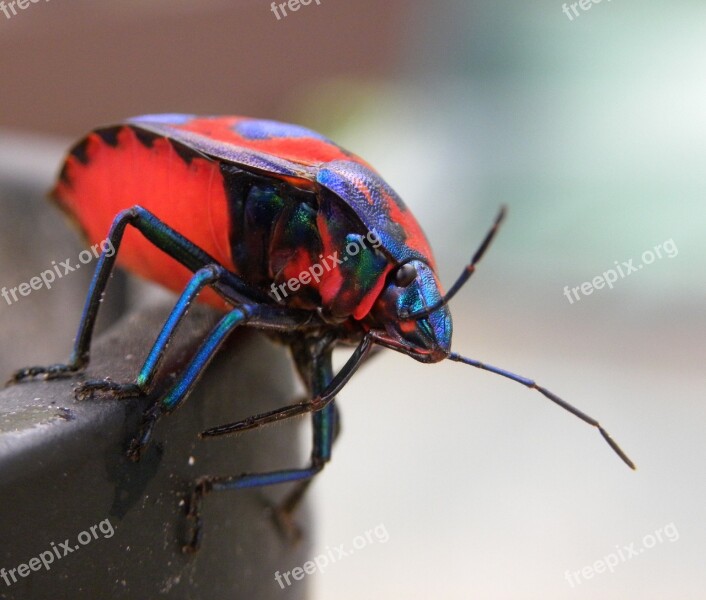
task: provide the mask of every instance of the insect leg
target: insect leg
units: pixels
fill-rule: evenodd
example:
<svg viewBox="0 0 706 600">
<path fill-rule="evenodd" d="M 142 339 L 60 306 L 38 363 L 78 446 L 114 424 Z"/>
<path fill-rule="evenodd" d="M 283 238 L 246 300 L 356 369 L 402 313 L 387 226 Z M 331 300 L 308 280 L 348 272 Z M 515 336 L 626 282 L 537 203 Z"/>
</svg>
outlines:
<svg viewBox="0 0 706 600">
<path fill-rule="evenodd" d="M 133 440 L 128 451 L 128 456 L 133 460 L 139 460 L 142 451 L 149 442 L 156 422 L 163 415 L 173 412 L 189 394 L 207 366 L 230 333 L 237 327 L 248 324 L 263 328 L 291 330 L 303 325 L 308 317 L 308 313 L 294 312 L 283 308 L 254 304 L 243 304 L 224 315 L 200 346 L 196 353 L 178 379 L 161 399 L 144 414 L 142 426 L 137 438 Z"/>
<path fill-rule="evenodd" d="M 314 475 L 320 472 L 331 457 L 332 446 L 336 435 L 336 406 L 332 400 L 321 410 L 312 415 L 313 429 L 313 446 L 310 465 L 302 469 L 291 469 L 271 472 L 218 477 L 202 477 L 197 483 L 188 500 L 187 518 L 191 521 L 191 533 L 188 543 L 182 547 L 184 552 L 193 552 L 198 549 L 202 536 L 203 521 L 201 515 L 204 496 L 212 491 L 226 491 L 291 482 L 299 482 L 281 505 L 275 508 L 275 516 L 279 526 L 290 533 L 299 534 L 291 519 L 291 514 L 299 504 Z M 333 380 L 331 358 L 331 351 L 327 350 L 323 355 L 313 358 L 312 392 L 317 395 L 328 387 Z"/>
<path fill-rule="evenodd" d="M 312 453 L 312 465 L 317 461 L 329 462 L 331 458 L 332 448 L 340 432 L 340 417 L 337 402 L 333 401 L 325 407 L 312 415 L 314 438 L 314 445 Z M 313 478 L 310 478 L 299 482 L 278 506 L 274 507 L 275 522 L 284 535 L 290 539 L 297 539 L 301 533 L 291 517 L 301 502 Z"/>
<path fill-rule="evenodd" d="M 202 343 L 196 354 L 180 377 L 160 401 L 145 412 L 141 428 L 137 438 L 131 442 L 127 455 L 133 460 L 139 460 L 141 453 L 151 439 L 153 430 L 159 417 L 176 409 L 188 394 L 206 367 L 228 335 L 238 326 L 244 324 L 252 315 L 256 307 L 252 306 L 243 306 L 234 309 L 225 315 Z"/>
<path fill-rule="evenodd" d="M 217 263 L 215 259 L 139 205 L 120 212 L 112 224 L 108 237 L 114 250 L 110 255 L 105 250 L 98 260 L 81 318 L 72 354 L 68 363 L 41 367 L 31 367 L 17 370 L 8 383 L 15 383 L 41 374 L 45 380 L 69 375 L 83 368 L 89 362 L 90 344 L 103 293 L 106 287 L 115 262 L 126 227 L 131 225 L 156 246 L 194 272 L 207 265 Z M 266 300 L 263 294 L 252 288 L 233 275 L 228 279 L 228 287 L 232 294 L 260 301 Z"/>
<path fill-rule="evenodd" d="M 326 388 L 312 399 L 261 414 L 233 423 L 211 428 L 201 433 L 201 437 L 212 437 L 236 433 L 257 428 L 264 425 L 325 408 L 335 397 L 361 365 L 366 358 L 372 346 L 372 337 L 366 335 L 346 363 L 331 381 Z"/>
<path fill-rule="evenodd" d="M 123 397 L 139 395 L 148 392 L 167 348 L 176 330 L 182 321 L 190 306 L 203 288 L 228 278 L 231 274 L 218 264 L 211 264 L 197 271 L 192 278 L 172 310 L 139 373 L 135 382 L 124 384 L 105 380 L 87 381 L 78 386 L 76 390 L 76 397 L 81 400 L 91 397 L 96 392 L 108 392 L 117 397 Z"/>
</svg>

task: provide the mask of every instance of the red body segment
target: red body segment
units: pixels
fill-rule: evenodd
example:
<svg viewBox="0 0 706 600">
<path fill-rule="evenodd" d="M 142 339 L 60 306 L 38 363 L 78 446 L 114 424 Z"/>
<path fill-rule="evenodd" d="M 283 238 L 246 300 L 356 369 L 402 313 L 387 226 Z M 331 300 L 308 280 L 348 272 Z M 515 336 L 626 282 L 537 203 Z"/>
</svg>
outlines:
<svg viewBox="0 0 706 600">
<path fill-rule="evenodd" d="M 90 243 L 94 244 L 104 240 L 118 212 L 137 204 L 143 206 L 179 232 L 187 232 L 188 238 L 215 258 L 228 269 L 234 269 L 229 251 L 228 227 L 214 227 L 215 223 L 228 223 L 227 199 L 222 183 L 218 163 L 207 158 L 195 158 L 188 164 L 179 157 L 167 139 L 156 139 L 151 147 L 144 146 L 130 127 L 122 127 L 117 133 L 117 146 L 112 146 L 94 132 L 88 136 L 84 145 L 85 164 L 73 153 L 67 158 L 63 175 L 53 192 L 53 196 L 64 210 L 77 220 Z M 142 277 L 179 293 L 193 274 L 130 227 L 126 232 L 119 256 L 119 264 Z M 224 307 L 224 301 L 209 290 L 203 299 L 218 307 Z"/>
<path fill-rule="evenodd" d="M 336 319 L 364 319 L 378 298 L 390 270 L 407 260 L 420 259 L 434 267 L 433 257 L 421 228 L 396 194 L 366 162 L 313 131 L 298 126 L 241 117 L 196 117 L 188 115 L 150 115 L 129 120 L 125 124 L 96 130 L 75 146 L 68 158 L 53 194 L 61 207 L 78 222 L 92 245 L 104 239 L 117 213 L 138 203 L 208 253 L 220 264 L 266 292 L 301 275 L 336 252 L 343 257 L 349 235 L 376 232 L 382 245 L 363 261 L 327 267 L 319 281 L 310 281 L 282 301 L 295 308 L 313 309 L 321 307 Z M 184 288 L 192 273 L 128 228 L 118 260 L 124 268 L 179 293 Z M 310 231 L 288 234 L 282 230 L 295 205 L 304 205 L 316 214 Z M 211 290 L 199 298 L 224 309 L 224 302 Z M 263 212 L 273 215 L 271 221 L 261 222 Z"/>
</svg>

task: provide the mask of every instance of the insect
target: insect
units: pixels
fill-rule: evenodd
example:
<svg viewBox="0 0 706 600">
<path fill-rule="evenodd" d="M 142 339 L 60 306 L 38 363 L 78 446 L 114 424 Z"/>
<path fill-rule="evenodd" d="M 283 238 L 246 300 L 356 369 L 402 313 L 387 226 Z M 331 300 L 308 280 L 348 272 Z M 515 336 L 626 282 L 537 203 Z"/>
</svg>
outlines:
<svg viewBox="0 0 706 600">
<path fill-rule="evenodd" d="M 80 399 L 104 394 L 121 398 L 149 394 L 167 346 L 191 304 L 198 299 L 225 311 L 175 382 L 144 415 L 140 431 L 130 445 L 129 456 L 136 461 L 149 442 L 157 420 L 180 406 L 226 337 L 238 327 L 258 327 L 288 345 L 309 396 L 303 401 L 204 431 L 205 438 L 240 432 L 312 412 L 314 436 L 310 463 L 308 467 L 234 476 L 208 476 L 197 480 L 186 503 L 190 529 L 183 551 L 196 551 L 202 538 L 202 502 L 207 493 L 298 481 L 278 511 L 283 522 L 290 518 L 311 480 L 330 459 L 339 426 L 335 397 L 376 346 L 403 353 L 424 364 L 448 359 L 501 375 L 536 391 L 596 428 L 628 467 L 634 465 L 598 422 L 531 380 L 451 351 L 452 321 L 447 304 L 472 275 L 506 215 L 503 208 L 474 255 L 447 293 L 443 294 L 430 247 L 417 221 L 394 191 L 369 164 L 319 134 L 299 126 L 249 118 L 164 114 L 142 116 L 91 132 L 70 150 L 52 195 L 93 244 L 103 239 L 107 230 L 114 252 L 100 255 L 90 287 L 70 360 L 65 364 L 17 370 L 10 382 L 71 376 L 87 366 L 95 320 L 109 276 L 116 263 L 180 294 L 134 382 L 119 383 L 106 380 L 83 381 L 75 391 Z M 341 344 L 355 347 L 345 365 L 336 373 L 332 372 L 332 350 Z"/>
</svg>

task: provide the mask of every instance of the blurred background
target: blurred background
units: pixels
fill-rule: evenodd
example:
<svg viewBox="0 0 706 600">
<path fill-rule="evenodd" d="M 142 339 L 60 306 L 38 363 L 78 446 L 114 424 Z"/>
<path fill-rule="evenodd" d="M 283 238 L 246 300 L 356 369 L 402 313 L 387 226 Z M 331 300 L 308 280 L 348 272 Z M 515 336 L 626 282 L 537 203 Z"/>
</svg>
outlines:
<svg viewBox="0 0 706 600">
<path fill-rule="evenodd" d="M 314 547 L 324 553 L 382 525 L 390 538 L 369 544 L 306 580 L 315 599 L 403 598 L 420 599 L 703 598 L 706 576 L 705 378 L 706 128 L 706 6 L 702 2 L 615 0 L 564 10 L 559 0 L 530 2 L 320 0 L 278 19 L 267 0 L 51 1 L 0 15 L 0 177 L 6 181 L 35 179 L 48 188 L 69 143 L 95 126 L 143 113 L 242 114 L 295 122 L 318 130 L 370 161 L 413 209 L 437 253 L 442 280 L 451 282 L 482 238 L 502 202 L 510 207 L 507 222 L 473 279 L 453 303 L 455 350 L 534 378 L 601 421 L 639 465 L 633 474 L 614 456 L 595 431 L 537 394 L 509 381 L 454 363 L 426 366 L 387 351 L 359 373 L 340 395 L 344 429 L 332 462 L 312 488 L 319 524 Z M 607 287 L 572 302 L 563 293 L 630 259 L 641 265 L 643 253 L 667 241 L 676 250 Z M 4 371 L 29 361 L 14 351 L 23 333 L 12 329 L 21 308 L 0 303 Z M 77 314 L 68 280 L 40 296 L 43 310 Z M 568 576 L 633 543 L 638 553 L 607 572 Z M 1 226 L 31 236 L 34 219 L 58 218 L 48 205 Z M 52 319 L 67 350 L 76 320 Z M 29 348 L 34 363 L 61 358 L 44 346 Z M 1 243 L 3 273 L 12 272 L 13 246 Z M 7 275 L 0 285 L 14 286 L 34 275 L 36 271 Z M 648 538 L 665 529 L 678 532 L 648 548 Z"/>
</svg>

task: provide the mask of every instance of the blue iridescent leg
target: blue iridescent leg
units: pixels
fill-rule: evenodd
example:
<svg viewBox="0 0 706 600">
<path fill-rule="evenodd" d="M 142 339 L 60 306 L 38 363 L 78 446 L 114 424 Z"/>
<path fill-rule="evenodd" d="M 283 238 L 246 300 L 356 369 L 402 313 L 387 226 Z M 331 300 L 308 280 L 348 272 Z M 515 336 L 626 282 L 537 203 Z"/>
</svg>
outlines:
<svg viewBox="0 0 706 600">
<path fill-rule="evenodd" d="M 97 263 L 80 322 L 72 354 L 68 363 L 41 367 L 30 367 L 16 371 L 8 383 L 14 383 L 37 376 L 47 379 L 67 376 L 85 367 L 89 361 L 91 340 L 103 293 L 109 280 L 126 227 L 131 225 L 156 246 L 194 272 L 207 265 L 217 263 L 215 259 L 139 205 L 121 212 L 115 219 L 108 234 L 109 248 L 102 253 Z M 251 301 L 267 301 L 266 295 L 246 285 L 233 274 L 219 291 L 235 299 L 247 299 Z"/>
<path fill-rule="evenodd" d="M 312 417 L 314 436 L 314 448 L 312 452 L 312 462 L 316 456 L 325 463 L 331 460 L 332 448 L 340 432 L 340 412 L 335 402 L 334 400 L 322 410 L 314 413 Z M 313 479 L 312 477 L 300 481 L 281 503 L 273 508 L 273 514 L 275 522 L 283 535 L 290 540 L 296 540 L 301 536 L 301 532 L 294 520 L 293 516 Z"/>
<path fill-rule="evenodd" d="M 149 392 L 152 382 L 166 351 L 167 347 L 179 325 L 188 311 L 190 306 L 204 287 L 229 278 L 231 274 L 225 269 L 219 265 L 213 264 L 198 270 L 192 278 L 172 310 L 139 373 L 135 382 L 129 383 L 119 383 L 106 380 L 87 381 L 76 387 L 76 397 L 81 400 L 91 397 L 97 392 L 108 393 L 116 397 L 127 397 L 139 395 Z"/>
<path fill-rule="evenodd" d="M 313 446 L 310 465 L 305 468 L 290 469 L 264 473 L 246 473 L 235 476 L 209 476 L 199 479 L 188 501 L 187 517 L 192 524 L 191 535 L 187 544 L 183 546 L 183 552 L 193 552 L 198 549 L 202 536 L 202 519 L 201 515 L 204 496 L 213 491 L 228 491 L 291 482 L 300 482 L 281 506 L 276 509 L 277 515 L 285 529 L 293 529 L 290 518 L 292 512 L 299 503 L 313 476 L 320 472 L 331 457 L 332 445 L 337 433 L 337 414 L 335 405 L 333 401 L 321 410 L 313 414 Z M 312 366 L 313 370 L 311 386 L 313 394 L 317 395 L 328 387 L 333 378 L 331 359 L 331 351 L 327 350 L 323 355 L 314 358 Z"/>
<path fill-rule="evenodd" d="M 204 341 L 181 376 L 160 401 L 147 411 L 143 417 L 143 423 L 138 437 L 133 440 L 128 451 L 128 457 L 135 461 L 139 460 L 144 448 L 148 445 L 157 421 L 161 416 L 175 410 L 184 399 L 230 332 L 238 326 L 244 324 L 251 315 L 251 311 L 257 307 L 243 306 L 232 310 L 223 317 Z"/>
<path fill-rule="evenodd" d="M 143 450 L 150 441 L 155 424 L 161 416 L 173 412 L 184 401 L 203 372 L 227 337 L 237 327 L 248 323 L 263 329 L 280 330 L 291 330 L 305 325 L 309 317 L 308 313 L 292 311 L 278 307 L 254 304 L 243 304 L 224 315 L 201 345 L 196 353 L 178 379 L 157 404 L 156 404 L 145 413 L 139 436 L 131 443 L 128 455 L 132 460 L 138 460 Z M 156 354 L 160 351 L 153 349 Z"/>
</svg>

